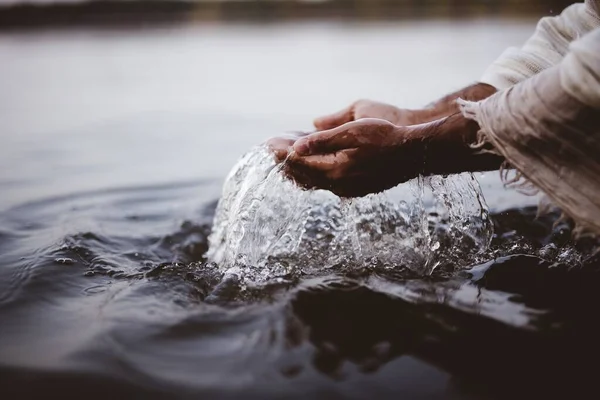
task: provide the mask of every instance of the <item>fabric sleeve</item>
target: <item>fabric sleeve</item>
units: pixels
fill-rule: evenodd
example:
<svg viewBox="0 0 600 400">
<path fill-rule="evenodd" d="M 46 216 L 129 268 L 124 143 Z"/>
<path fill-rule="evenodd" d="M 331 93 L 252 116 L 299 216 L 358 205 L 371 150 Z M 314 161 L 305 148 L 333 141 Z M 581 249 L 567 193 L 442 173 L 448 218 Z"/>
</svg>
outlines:
<svg viewBox="0 0 600 400">
<path fill-rule="evenodd" d="M 478 122 L 481 128 L 480 137 L 483 143 L 491 143 L 494 150 L 504 156 L 511 166 L 517 169 L 523 178 L 543 191 L 551 200 L 576 221 L 580 230 L 593 232 L 600 235 L 600 27 L 572 44 L 569 53 L 559 65 L 549 68 L 535 76 L 479 102 L 458 101 L 464 116 Z"/>
<path fill-rule="evenodd" d="M 479 82 L 489 84 L 499 90 L 503 90 L 561 62 L 568 50 L 570 43 L 596 28 L 600 26 L 600 0 L 586 0 L 585 3 L 576 3 L 566 8 L 560 15 L 552 17 L 545 17 L 540 20 L 534 33 L 521 48 L 508 48 L 484 73 Z"/>
</svg>

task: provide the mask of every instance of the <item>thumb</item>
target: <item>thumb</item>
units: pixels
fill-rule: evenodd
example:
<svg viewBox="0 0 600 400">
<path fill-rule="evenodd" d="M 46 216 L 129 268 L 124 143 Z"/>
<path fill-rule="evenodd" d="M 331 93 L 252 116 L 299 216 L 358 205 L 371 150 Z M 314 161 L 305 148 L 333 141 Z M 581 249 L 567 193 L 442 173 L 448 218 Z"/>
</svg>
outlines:
<svg viewBox="0 0 600 400">
<path fill-rule="evenodd" d="M 352 105 L 336 113 L 329 115 L 317 118 L 314 121 L 314 126 L 319 130 L 325 130 L 335 128 L 346 123 L 354 120 L 354 109 L 353 105 Z"/>
<path fill-rule="evenodd" d="M 330 153 L 345 149 L 357 147 L 359 146 L 359 142 L 356 137 L 356 136 L 350 133 L 347 126 L 343 125 L 343 126 L 330 130 L 313 133 L 296 141 L 292 148 L 299 156 L 320 155 Z"/>
</svg>

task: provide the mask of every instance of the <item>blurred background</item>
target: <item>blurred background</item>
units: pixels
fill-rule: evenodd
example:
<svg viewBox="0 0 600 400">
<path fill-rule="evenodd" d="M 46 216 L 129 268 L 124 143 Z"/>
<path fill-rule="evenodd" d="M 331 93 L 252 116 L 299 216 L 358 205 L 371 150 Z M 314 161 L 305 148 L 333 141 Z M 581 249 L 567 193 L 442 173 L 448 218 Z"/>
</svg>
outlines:
<svg viewBox="0 0 600 400">
<path fill-rule="evenodd" d="M 349 19 L 366 21 L 401 20 L 420 18 L 467 18 L 486 16 L 513 16 L 534 15 L 540 13 L 551 13 L 571 3 L 565 0 L 426 0 L 94 0 L 3 0 L 2 25 L 8 27 L 74 25 L 113 25 L 134 23 L 140 25 L 152 26 L 158 23 L 187 23 L 235 21 L 276 22 L 298 20 L 332 20 Z"/>
<path fill-rule="evenodd" d="M 312 118 L 339 109 L 360 98 L 369 98 L 405 107 L 419 107 L 452 90 L 477 80 L 487 65 L 508 46 L 521 44 L 531 33 L 539 16 L 558 14 L 569 1 L 513 0 L 212 0 L 124 0 L 94 1 L 72 0 L 0 0 L 0 171 L 1 209 L 32 200 L 92 190 L 139 185 L 204 180 L 222 180 L 233 163 L 248 147 L 287 130 L 310 130 Z"/>
</svg>

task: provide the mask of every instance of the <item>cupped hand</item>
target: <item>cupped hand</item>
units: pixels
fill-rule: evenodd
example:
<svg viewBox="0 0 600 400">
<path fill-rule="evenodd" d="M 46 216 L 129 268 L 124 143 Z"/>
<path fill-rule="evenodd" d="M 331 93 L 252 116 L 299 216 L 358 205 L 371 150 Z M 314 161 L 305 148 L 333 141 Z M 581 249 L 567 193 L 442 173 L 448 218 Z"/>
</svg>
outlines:
<svg viewBox="0 0 600 400">
<path fill-rule="evenodd" d="M 309 133 L 303 132 L 289 132 L 281 136 L 275 137 L 268 139 L 265 143 L 270 152 L 274 155 L 276 162 L 279 163 L 285 160 L 294 144 L 299 138 L 309 135 Z"/>
<path fill-rule="evenodd" d="M 294 143 L 284 168 L 285 173 L 303 187 L 327 189 L 342 197 L 359 197 L 371 193 L 380 192 L 417 176 L 423 165 L 422 158 L 423 152 L 419 147 L 423 144 L 409 128 L 397 126 L 385 120 L 371 118 L 350 122 L 333 129 L 317 132 L 299 139 Z"/>
<path fill-rule="evenodd" d="M 314 124 L 318 131 L 329 130 L 340 126 L 350 122 L 368 118 L 380 119 L 399 126 L 406 126 L 419 123 L 416 111 L 401 109 L 392 105 L 368 100 L 358 100 L 348 107 L 336 113 L 315 119 Z M 293 132 L 283 136 L 271 138 L 265 144 L 274 155 L 277 162 L 281 162 L 287 158 L 290 149 L 293 145 L 300 137 L 308 135 L 308 133 L 298 132 Z"/>
<path fill-rule="evenodd" d="M 319 130 L 326 130 L 335 128 L 346 123 L 366 118 L 373 118 L 382 119 L 398 126 L 408 126 L 419 122 L 416 118 L 415 112 L 411 110 L 401 109 L 392 105 L 366 100 L 359 100 L 342 110 L 336 113 L 318 118 L 314 120 L 315 127 Z"/>
</svg>

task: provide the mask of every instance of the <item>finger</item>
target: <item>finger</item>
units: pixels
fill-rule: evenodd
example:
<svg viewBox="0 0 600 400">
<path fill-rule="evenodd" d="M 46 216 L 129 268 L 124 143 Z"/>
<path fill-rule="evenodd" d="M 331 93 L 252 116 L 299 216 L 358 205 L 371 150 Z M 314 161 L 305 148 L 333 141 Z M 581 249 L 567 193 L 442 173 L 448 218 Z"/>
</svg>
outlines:
<svg viewBox="0 0 600 400">
<path fill-rule="evenodd" d="M 293 180 L 296 185 L 306 190 L 315 190 L 317 189 L 330 191 L 340 197 L 347 197 L 347 198 L 364 196 L 370 192 L 364 190 L 361 184 L 357 185 L 355 180 L 359 176 L 345 176 L 335 179 L 330 177 L 331 172 L 327 173 L 319 170 L 311 169 L 303 164 L 293 164 L 287 163 L 283 171 L 289 178 Z"/>
<path fill-rule="evenodd" d="M 288 160 L 283 165 L 283 171 L 285 175 L 299 186 L 305 189 L 312 189 L 319 188 L 325 185 L 325 177 L 322 171 L 311 169 L 300 163 L 292 163 Z"/>
<path fill-rule="evenodd" d="M 309 132 L 301 131 L 286 131 L 282 137 L 289 138 L 297 139 L 301 137 L 306 136 L 310 134 L 316 132 L 314 131 Z"/>
<path fill-rule="evenodd" d="M 291 148 L 295 141 L 295 139 L 280 137 L 276 137 L 268 140 L 266 144 L 269 149 L 273 154 L 277 162 L 281 162 L 286 159 Z"/>
<path fill-rule="evenodd" d="M 383 176 L 369 174 L 362 171 L 352 171 L 351 164 L 344 164 L 337 168 L 330 170 L 323 171 L 318 169 L 311 168 L 312 161 L 317 157 L 306 157 L 296 164 L 286 163 L 285 173 L 291 179 L 300 187 L 309 190 L 320 189 L 330 191 L 338 196 L 347 198 L 360 197 L 385 190 L 397 184 L 388 182 Z M 356 150 L 349 150 L 343 152 L 356 152 Z"/>
<path fill-rule="evenodd" d="M 339 178 L 332 178 L 327 174 L 308 169 L 300 165 L 295 165 L 293 169 L 288 164 L 288 168 L 283 170 L 287 176 L 295 182 L 300 187 L 307 190 L 315 190 L 317 189 L 330 191 L 340 197 L 344 197 L 348 198 L 355 197 L 360 197 L 372 192 L 360 183 L 361 176 L 357 175 L 350 175 Z"/>
<path fill-rule="evenodd" d="M 316 171 L 323 173 L 328 173 L 335 170 L 346 168 L 352 164 L 352 157 L 354 153 L 353 150 L 345 150 L 334 153 L 321 155 L 301 156 L 294 152 L 290 153 L 289 157 L 287 161 L 292 169 L 296 167 L 301 166 L 305 169 Z"/>
<path fill-rule="evenodd" d="M 317 118 L 314 121 L 314 126 L 319 130 L 325 130 L 334 128 L 354 120 L 353 110 L 354 106 L 352 105 L 336 113 L 330 115 Z"/>
<path fill-rule="evenodd" d="M 360 144 L 356 136 L 350 133 L 347 125 L 343 125 L 337 128 L 325 131 L 317 132 L 302 138 L 295 142 L 292 149 L 300 156 L 321 155 L 335 152 L 340 150 L 358 147 Z"/>
<path fill-rule="evenodd" d="M 280 163 L 284 161 L 287 157 L 288 155 L 288 151 L 285 149 L 275 149 L 277 150 L 273 150 L 273 154 L 275 157 L 276 163 Z"/>
</svg>

